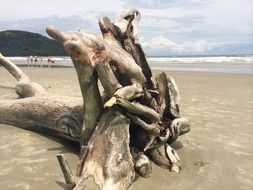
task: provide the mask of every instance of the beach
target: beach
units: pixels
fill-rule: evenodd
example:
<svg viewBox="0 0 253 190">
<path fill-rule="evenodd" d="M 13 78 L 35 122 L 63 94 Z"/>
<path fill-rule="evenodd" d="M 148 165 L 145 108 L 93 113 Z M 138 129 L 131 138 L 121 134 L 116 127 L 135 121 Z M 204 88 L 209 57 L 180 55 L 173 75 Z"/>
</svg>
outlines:
<svg viewBox="0 0 253 190">
<path fill-rule="evenodd" d="M 153 173 L 151 177 L 146 179 L 142 178 L 132 185 L 131 190 L 152 190 L 156 189 L 163 190 L 211 190 L 224 189 L 235 190 L 241 189 L 250 190 L 253 186 L 253 146 L 252 142 L 253 128 L 253 75 L 240 73 L 234 74 L 219 72 L 202 72 L 172 71 L 164 70 L 168 76 L 172 76 L 177 82 L 181 95 L 181 115 L 189 119 L 191 123 L 191 131 L 187 134 L 179 138 L 173 145 L 181 158 L 182 170 L 179 174 L 172 173 L 167 170 L 159 168 L 153 164 Z M 64 180 L 57 161 L 55 154 L 60 153 L 64 153 L 69 162 L 72 169 L 75 169 L 78 161 L 78 147 L 67 142 L 40 134 L 10 126 L 0 124 L 0 188 L 8 190 L 14 189 L 25 190 L 42 190 L 46 189 L 51 190 L 64 189 Z M 32 81 L 42 84 L 49 93 L 71 96 L 81 97 L 76 74 L 73 68 L 32 68 L 22 67 L 22 70 L 30 77 Z M 15 84 L 15 79 L 2 67 L 0 67 L 0 101 L 17 98 L 13 88 Z M 87 189 L 91 190 L 96 189 L 89 181 Z M 155 75 L 162 71 L 157 70 L 153 72 Z"/>
</svg>

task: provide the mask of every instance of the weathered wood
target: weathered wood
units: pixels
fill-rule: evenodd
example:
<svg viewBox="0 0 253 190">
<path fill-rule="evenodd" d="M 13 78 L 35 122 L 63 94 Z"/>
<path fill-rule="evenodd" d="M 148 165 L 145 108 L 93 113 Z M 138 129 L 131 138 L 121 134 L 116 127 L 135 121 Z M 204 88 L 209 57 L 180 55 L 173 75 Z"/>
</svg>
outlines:
<svg viewBox="0 0 253 190">
<path fill-rule="evenodd" d="M 100 95 L 100 94 L 97 83 L 97 78 L 96 74 L 93 69 L 90 65 L 81 64 L 74 61 L 73 61 L 77 72 L 83 98 L 85 112 L 84 113 L 84 121 L 83 126 L 81 131 L 80 144 L 81 145 L 87 145 L 90 138 L 93 132 L 102 113 L 102 101 Z M 87 77 L 87 73 L 89 73 L 88 75 Z M 91 75 L 89 74 L 94 73 Z"/>
<path fill-rule="evenodd" d="M 144 117 L 149 121 L 152 122 L 161 122 L 161 116 L 156 112 L 152 109 L 139 103 L 135 102 L 130 102 L 126 100 L 120 98 L 116 98 L 116 104 L 118 105 L 129 112 L 136 115 Z"/>
<path fill-rule="evenodd" d="M 171 123 L 169 127 L 169 132 L 170 134 L 168 138 L 167 139 L 167 143 L 170 144 L 174 142 L 178 137 L 184 134 L 189 132 L 190 130 L 190 122 L 185 118 L 176 118 L 178 119 L 174 119 Z"/>
<path fill-rule="evenodd" d="M 149 157 L 154 163 L 163 168 L 168 169 L 177 173 L 180 171 L 181 167 L 179 160 L 180 160 L 175 150 L 172 148 L 167 144 L 164 145 L 157 148 L 148 150 L 147 153 Z"/>
<path fill-rule="evenodd" d="M 75 185 L 75 182 L 74 177 L 67 161 L 63 154 L 57 154 L 56 156 L 58 160 L 60 166 L 63 173 L 64 178 L 66 183 L 69 187 L 70 188 L 72 189 Z"/>
<path fill-rule="evenodd" d="M 169 111 L 175 118 L 179 118 L 180 116 L 180 94 L 174 78 L 170 77 L 167 77 L 168 83 L 169 84 L 167 86 L 169 94 L 168 92 L 169 101 L 168 101 L 165 109 Z"/>
<path fill-rule="evenodd" d="M 180 96 L 179 91 L 174 79 L 171 77 L 167 77 L 165 73 L 163 72 L 156 76 L 156 80 L 159 93 L 158 97 L 157 98 L 158 105 L 160 106 L 160 112 L 165 118 L 170 119 L 179 118 L 180 116 Z"/>
<path fill-rule="evenodd" d="M 132 122 L 136 125 L 141 127 L 147 131 L 152 135 L 158 136 L 159 134 L 160 136 L 160 127 L 159 125 L 154 123 L 152 124 L 148 124 L 144 121 L 142 120 L 138 117 L 133 115 L 134 114 L 127 113 L 127 115 Z"/>
<path fill-rule="evenodd" d="M 142 49 L 139 38 L 138 30 L 138 26 L 140 19 L 141 15 L 139 11 L 136 9 L 130 9 L 128 10 L 123 12 L 116 18 L 115 25 L 120 28 L 120 33 L 121 39 L 120 41 L 123 48 L 132 56 L 136 63 L 137 64 L 142 68 L 142 71 L 146 79 L 147 83 L 147 88 L 151 89 L 155 88 L 154 84 L 152 80 L 152 73 L 148 63 L 146 59 L 144 51 Z"/>
<path fill-rule="evenodd" d="M 89 151 L 85 158 L 81 158 L 80 168 L 77 170 L 81 171 L 81 178 L 77 184 L 76 188 L 78 189 L 83 180 L 89 176 L 93 176 L 96 183 L 103 189 L 127 189 L 133 182 L 135 173 L 132 158 L 129 149 L 129 137 L 128 128 L 123 127 L 124 125 L 124 121 L 118 123 L 123 126 L 114 127 L 113 122 L 111 125 L 110 121 L 114 121 L 110 117 L 109 113 L 114 114 L 111 112 L 105 113 L 106 117 L 102 117 L 94 133 L 90 139 L 88 146 Z M 108 38 L 106 42 L 94 37 L 90 38 L 90 36 L 85 35 L 81 35 L 83 41 L 78 42 L 79 35 L 74 42 L 64 42 L 63 44 L 72 57 L 75 67 L 80 67 L 80 65 L 87 65 L 93 68 L 95 67 L 102 84 L 110 96 L 114 89 L 113 84 L 119 85 L 112 75 L 108 77 L 103 74 L 110 73 L 111 69 L 105 70 L 97 64 L 102 64 L 103 60 L 106 64 L 107 60 L 111 60 L 115 63 L 119 73 L 124 74 L 124 77 L 130 81 L 129 85 L 119 89 L 114 94 L 115 97 L 123 96 L 123 98 L 130 99 L 136 96 L 136 92 L 142 91 L 142 86 L 146 80 L 142 76 L 141 70 L 139 69 L 138 65 L 134 64 L 130 65 L 133 60 L 116 42 L 116 41 Z M 123 167 L 126 163 L 128 167 L 124 169 L 121 166 L 121 171 L 112 169 L 114 167 L 106 167 L 110 161 L 110 166 L 112 161 L 116 160 L 115 166 L 122 162 L 121 159 L 123 159 Z M 109 146 L 104 152 L 105 158 L 97 155 L 97 154 L 101 155 L 101 150 L 105 148 L 99 142 L 100 140 L 103 145 L 108 141 L 109 144 L 116 144 L 112 147 Z M 109 131 L 107 134 L 106 138 L 102 135 L 107 132 L 103 130 L 103 134 L 97 135 L 96 131 L 102 129 L 104 124 L 105 122 Z M 119 139 L 124 143 L 119 150 L 118 146 Z M 121 136 L 118 140 L 114 138 L 119 134 Z M 90 75 L 91 71 L 83 76 L 86 77 Z M 109 160 L 105 159 L 108 157 L 114 157 Z M 84 43 L 87 41 L 91 42 L 88 44 Z M 127 130 L 124 132 L 120 131 L 123 129 Z M 83 83 L 79 86 L 86 86 Z M 117 153 L 117 157 L 115 159 L 115 153 Z M 85 51 L 90 48 L 93 50 Z M 79 72 L 77 76 L 81 76 Z M 88 110 L 86 106 L 84 110 Z M 92 140 L 94 136 L 96 140 Z M 93 165 L 91 169 L 91 161 Z M 93 164 L 97 162 L 97 166 Z M 86 80 L 91 82 L 91 79 Z M 122 136 L 122 134 L 128 134 L 126 135 Z M 76 71 L 82 70 L 81 68 Z M 77 61 L 78 65 L 75 65 Z M 114 118 L 118 118 L 115 115 Z M 99 139 L 103 138 L 102 141 Z M 98 39 L 97 41 L 93 39 Z"/>
<path fill-rule="evenodd" d="M 98 75 L 98 77 L 102 80 L 100 80 L 103 87 L 107 96 L 107 98 L 111 98 L 112 96 L 116 91 L 117 90 L 122 87 L 116 78 L 109 64 L 98 64 L 95 68 Z"/>
<path fill-rule="evenodd" d="M 35 131 L 41 131 L 44 133 L 48 133 L 52 135 L 56 135 L 72 141 L 79 141 L 80 133 L 81 128 L 83 120 L 83 111 L 82 100 L 77 98 L 72 97 L 56 96 L 49 95 L 45 97 L 43 96 L 36 96 L 28 98 L 13 100 L 0 100 L 0 123 L 5 124 L 13 125 L 19 127 Z"/>
<path fill-rule="evenodd" d="M 47 26 L 46 30 L 47 34 L 57 41 L 62 44 L 63 43 L 68 39 L 68 35 L 65 34 L 59 31 L 58 29 L 51 25 L 50 25 L 48 26 Z"/>
<path fill-rule="evenodd" d="M 80 150 L 79 159 L 79 164 L 77 166 L 76 175 L 77 177 L 81 177 L 81 175 L 85 161 L 86 158 L 89 152 L 89 147 L 86 145 L 82 145 Z"/>
<path fill-rule="evenodd" d="M 99 25 L 104 39 L 105 49 L 107 53 L 102 54 L 107 56 L 102 60 L 108 60 L 112 66 L 116 66 L 115 67 L 116 76 L 118 80 L 124 87 L 116 92 L 118 96 L 125 99 L 129 99 L 126 95 L 130 96 L 129 95 L 129 91 L 133 93 L 133 95 L 142 93 L 143 89 L 142 88 L 146 86 L 146 80 L 141 68 L 136 64 L 134 60 L 122 47 L 119 41 L 116 40 L 120 40 L 119 31 L 115 29 L 115 28 L 107 17 L 102 17 L 99 21 Z M 130 98 L 132 97 L 131 95 Z"/>
<path fill-rule="evenodd" d="M 0 64 L 14 76 L 18 82 L 16 83 L 15 90 L 18 95 L 22 98 L 30 97 L 38 95 L 46 95 L 47 93 L 43 87 L 39 84 L 37 83 L 31 82 L 28 76 L 13 63 L 7 59 L 0 53 Z"/>
<path fill-rule="evenodd" d="M 151 176 L 152 172 L 152 167 L 151 163 L 149 159 L 144 153 L 139 151 L 134 147 L 131 148 L 131 152 L 134 162 L 135 166 L 135 170 L 138 175 L 142 177 L 147 178 Z"/>
<path fill-rule="evenodd" d="M 97 79 L 97 75 L 94 69 L 93 59 L 90 59 L 89 51 L 91 53 L 91 47 L 93 42 L 96 38 L 93 36 L 86 34 L 82 32 L 77 33 L 65 34 L 59 31 L 55 28 L 50 26 L 47 29 L 48 34 L 53 38 L 59 42 L 62 43 L 65 48 L 70 55 L 76 71 L 78 76 L 79 84 L 82 94 L 85 109 L 83 126 L 81 130 L 80 141 L 80 145 L 87 145 L 90 138 L 102 113 L 102 103 L 100 93 L 98 88 Z"/>
<path fill-rule="evenodd" d="M 168 98 L 167 95 L 168 91 L 167 93 L 167 84 L 168 84 L 166 75 L 165 73 L 161 73 L 156 76 L 156 84 L 158 91 L 159 92 L 157 97 L 156 98 L 157 103 L 159 107 L 159 111 L 161 115 L 163 115 L 165 110 L 167 99 Z"/>
<path fill-rule="evenodd" d="M 135 178 L 134 164 L 130 153 L 130 149 L 129 145 L 130 141 L 129 128 L 129 120 L 123 115 L 114 108 L 111 108 L 106 110 L 103 114 L 97 127 L 90 140 L 89 145 L 90 149 L 88 154 L 85 160 L 84 165 L 82 172 L 81 177 L 78 181 L 76 189 L 84 183 L 84 180 L 90 176 L 94 178 L 95 182 L 101 189 L 108 190 L 112 189 L 115 190 L 124 190 L 128 189 L 133 182 Z"/>
<path fill-rule="evenodd" d="M 151 162 L 149 161 L 148 157 L 143 154 L 142 154 L 135 163 L 135 170 L 138 174 L 139 175 L 142 177 L 147 178 L 151 176 L 152 172 Z"/>
<path fill-rule="evenodd" d="M 80 142 L 80 158 L 75 178 L 62 154 L 57 156 L 67 184 L 76 190 L 84 189 L 86 179 L 92 177 L 100 189 L 107 190 L 127 190 L 138 176 L 149 177 L 152 172 L 150 159 L 160 166 L 176 172 L 180 170 L 179 158 L 175 150 L 168 146 L 180 136 L 190 130 L 189 121 L 181 117 L 179 108 L 180 98 L 179 92 L 174 79 L 163 73 L 157 76 L 157 88 L 152 79 L 152 74 L 139 40 L 138 33 L 138 25 L 140 18 L 140 12 L 134 8 L 122 13 L 113 24 L 107 17 L 102 17 L 99 21 L 99 25 L 104 38 L 81 31 L 64 33 L 51 26 L 47 28 L 47 33 L 64 47 L 72 59 L 78 78 L 83 100 L 66 97 L 53 96 L 49 94 L 38 84 L 34 83 L 16 66 L 0 54 L 0 63 L 17 79 L 16 92 L 26 99 L 0 101 L 0 123 L 9 124 L 29 129 L 49 132 L 52 131 L 54 135 L 58 134 L 66 139 Z M 99 79 L 105 92 L 106 97 L 103 101 L 98 86 Z"/>
<path fill-rule="evenodd" d="M 0 100 L 0 123 L 12 125 L 26 129 L 43 132 L 44 133 L 61 137 L 67 140 L 78 141 L 80 135 L 80 131 L 83 120 L 83 113 L 82 100 L 78 98 L 72 97 L 61 96 L 51 95 L 46 92 L 42 86 L 38 84 L 31 81 L 28 76 L 13 63 L 0 54 L 0 64 L 4 66 L 17 80 L 16 88 L 15 89 L 17 94 L 21 97 L 26 97 L 22 99 L 12 100 Z"/>
</svg>

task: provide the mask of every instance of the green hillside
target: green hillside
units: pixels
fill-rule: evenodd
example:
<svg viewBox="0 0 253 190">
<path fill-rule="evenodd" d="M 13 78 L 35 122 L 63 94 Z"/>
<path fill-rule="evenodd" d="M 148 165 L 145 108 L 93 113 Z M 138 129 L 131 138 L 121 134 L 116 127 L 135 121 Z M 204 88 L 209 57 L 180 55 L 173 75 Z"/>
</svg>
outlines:
<svg viewBox="0 0 253 190">
<path fill-rule="evenodd" d="M 7 31 L 1 31 L 0 34 L 0 52 L 5 56 L 27 56 L 31 55 L 42 56 L 63 56 L 67 54 L 63 48 L 63 47 L 53 40 L 47 37 L 43 36 L 39 34 L 23 31 L 9 30 L 5 30 Z"/>
</svg>

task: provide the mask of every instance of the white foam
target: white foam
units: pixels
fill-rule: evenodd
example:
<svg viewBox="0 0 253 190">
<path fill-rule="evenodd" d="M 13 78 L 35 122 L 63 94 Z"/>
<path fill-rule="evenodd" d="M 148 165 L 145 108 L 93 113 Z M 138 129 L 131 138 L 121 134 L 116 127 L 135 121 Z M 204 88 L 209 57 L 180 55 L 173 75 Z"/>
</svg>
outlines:
<svg viewBox="0 0 253 190">
<path fill-rule="evenodd" d="M 183 63 L 232 63 L 236 62 L 247 63 L 253 63 L 253 56 L 214 56 L 210 57 L 209 56 L 205 57 L 149 57 L 147 58 L 149 62 L 158 62 L 163 63 L 161 62 L 174 63 L 178 63 L 176 62 Z"/>
</svg>

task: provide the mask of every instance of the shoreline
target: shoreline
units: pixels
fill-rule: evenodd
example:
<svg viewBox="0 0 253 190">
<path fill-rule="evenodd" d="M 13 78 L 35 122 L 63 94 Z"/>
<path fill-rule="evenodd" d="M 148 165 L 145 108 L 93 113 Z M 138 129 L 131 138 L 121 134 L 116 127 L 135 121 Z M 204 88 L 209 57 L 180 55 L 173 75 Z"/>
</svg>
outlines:
<svg viewBox="0 0 253 190">
<path fill-rule="evenodd" d="M 158 70 L 170 71 L 193 72 L 219 73 L 237 74 L 253 75 L 253 56 L 248 57 L 221 57 L 200 57 L 202 58 L 194 57 L 195 58 L 189 57 L 180 58 L 160 57 L 151 57 L 147 59 L 152 70 L 160 71 Z M 52 68 L 73 68 L 73 65 L 69 57 L 53 57 L 52 59 L 56 62 L 52 64 Z M 25 57 L 7 57 L 14 63 L 21 67 L 27 67 L 27 61 Z M 38 68 L 42 64 L 43 67 L 48 67 L 47 58 L 44 57 L 42 63 L 40 61 L 35 64 Z"/>
<path fill-rule="evenodd" d="M 252 72 L 251 70 L 247 72 L 238 72 L 230 71 L 232 72 L 226 71 L 222 71 L 224 70 L 219 71 L 215 70 L 209 70 L 209 71 L 198 69 L 182 69 L 176 68 L 178 69 L 167 68 L 163 69 L 154 67 L 150 67 L 153 72 L 154 73 L 159 72 L 159 71 L 168 73 L 169 72 L 175 73 L 196 74 L 201 74 L 206 73 L 204 74 L 219 75 L 227 75 L 246 76 L 253 76 L 253 66 L 252 68 Z M 41 67 L 40 66 L 36 66 L 28 67 L 27 64 L 17 64 L 17 66 L 22 68 L 23 70 L 24 68 L 31 69 L 74 69 L 74 66 L 70 65 L 52 65 L 51 68 L 47 68 L 49 67 L 45 64 Z M 1 64 L 0 67 L 1 68 L 2 68 Z"/>
</svg>

